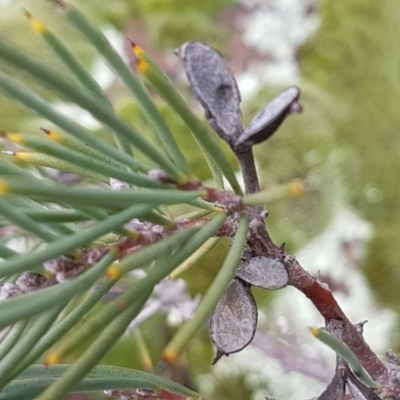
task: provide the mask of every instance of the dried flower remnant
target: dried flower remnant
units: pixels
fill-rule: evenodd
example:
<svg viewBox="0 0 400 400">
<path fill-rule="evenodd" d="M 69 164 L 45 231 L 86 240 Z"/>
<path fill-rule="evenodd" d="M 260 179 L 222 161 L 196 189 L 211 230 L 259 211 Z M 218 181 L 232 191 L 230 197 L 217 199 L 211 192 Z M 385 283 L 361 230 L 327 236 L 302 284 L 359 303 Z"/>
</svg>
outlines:
<svg viewBox="0 0 400 400">
<path fill-rule="evenodd" d="M 215 363 L 221 356 L 231 354 L 240 351 L 250 343 L 254 336 L 257 324 L 257 307 L 249 285 L 239 278 L 235 278 L 228 287 L 224 295 L 220 300 L 211 318 L 210 327 L 210 332 L 211 338 L 217 350 L 217 354 L 213 363 Z"/>
</svg>

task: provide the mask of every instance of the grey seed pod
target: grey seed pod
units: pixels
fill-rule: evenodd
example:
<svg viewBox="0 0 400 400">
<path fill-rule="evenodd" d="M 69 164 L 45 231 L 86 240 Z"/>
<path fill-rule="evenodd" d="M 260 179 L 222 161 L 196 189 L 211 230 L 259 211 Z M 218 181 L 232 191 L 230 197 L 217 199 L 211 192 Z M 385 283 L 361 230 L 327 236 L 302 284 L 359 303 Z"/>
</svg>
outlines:
<svg viewBox="0 0 400 400">
<path fill-rule="evenodd" d="M 242 120 L 240 108 L 240 96 L 235 79 L 230 71 L 225 64 L 220 54 L 209 46 L 199 42 L 187 42 L 174 52 L 175 54 L 183 60 L 188 78 L 195 96 L 204 108 L 206 117 L 216 132 L 226 141 L 231 145 L 238 139 L 242 132 Z"/>
<path fill-rule="evenodd" d="M 267 289 L 278 289 L 286 286 L 289 281 L 289 276 L 284 264 L 271 257 L 262 256 L 258 256 L 249 259 L 249 260 L 239 266 L 236 271 L 236 275 L 248 283 L 255 286 Z"/>
<path fill-rule="evenodd" d="M 301 112 L 302 108 L 298 101 L 300 94 L 300 89 L 294 86 L 291 86 L 271 101 L 250 123 L 234 144 L 233 148 L 238 152 L 245 151 L 252 146 L 266 140 L 276 131 L 283 121 L 290 113 L 297 112 Z"/>
<path fill-rule="evenodd" d="M 257 324 L 257 311 L 256 304 L 249 285 L 236 277 L 229 285 L 224 295 L 220 300 L 211 318 L 210 327 L 210 332 L 211 338 L 217 350 L 217 354 L 213 363 L 215 363 L 221 356 L 226 355 L 240 351 L 250 343 L 254 336 Z"/>
</svg>

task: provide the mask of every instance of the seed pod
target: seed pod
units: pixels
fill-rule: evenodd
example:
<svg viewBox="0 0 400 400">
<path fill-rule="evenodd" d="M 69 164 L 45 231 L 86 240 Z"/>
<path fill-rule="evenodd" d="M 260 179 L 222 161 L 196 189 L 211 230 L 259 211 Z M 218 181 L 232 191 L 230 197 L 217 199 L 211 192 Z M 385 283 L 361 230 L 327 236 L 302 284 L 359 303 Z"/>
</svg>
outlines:
<svg viewBox="0 0 400 400">
<path fill-rule="evenodd" d="M 236 271 L 236 275 L 249 284 L 267 289 L 278 289 L 288 285 L 289 277 L 286 268 L 282 263 L 273 258 L 264 256 L 258 256 L 250 259 L 238 267 Z"/>
<path fill-rule="evenodd" d="M 290 113 L 297 112 L 301 112 L 302 108 L 298 101 L 300 94 L 299 88 L 292 86 L 287 89 L 269 103 L 250 123 L 234 144 L 234 149 L 240 152 L 245 151 L 252 146 L 268 139 L 278 128 L 283 121 Z"/>
<path fill-rule="evenodd" d="M 238 138 L 242 132 L 242 123 L 240 107 L 240 96 L 235 79 L 230 71 L 225 64 L 220 54 L 209 46 L 199 42 L 186 42 L 174 53 L 183 60 L 188 78 L 195 96 L 204 108 L 206 117 L 216 132 L 226 141 L 232 145 Z"/>
<path fill-rule="evenodd" d="M 217 354 L 213 363 L 219 360 L 220 356 L 227 355 L 240 351 L 250 343 L 254 336 L 257 323 L 257 311 L 256 304 L 249 285 L 241 280 L 236 278 L 229 285 L 224 295 L 220 300 L 211 318 L 210 327 L 210 332 L 211 338 L 217 350 Z"/>
</svg>

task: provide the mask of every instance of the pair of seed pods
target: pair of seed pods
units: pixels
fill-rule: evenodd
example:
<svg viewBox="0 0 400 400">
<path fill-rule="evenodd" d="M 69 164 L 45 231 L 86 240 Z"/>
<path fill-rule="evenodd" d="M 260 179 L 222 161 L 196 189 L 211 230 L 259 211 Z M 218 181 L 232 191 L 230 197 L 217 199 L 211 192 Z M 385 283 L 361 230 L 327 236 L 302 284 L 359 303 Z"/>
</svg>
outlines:
<svg viewBox="0 0 400 400">
<path fill-rule="evenodd" d="M 188 78 L 195 96 L 204 108 L 206 117 L 217 134 L 228 143 L 236 155 L 250 150 L 252 146 L 266 140 L 275 132 L 286 117 L 292 112 L 301 112 L 302 108 L 298 101 L 301 91 L 295 86 L 289 87 L 267 105 L 250 123 L 247 128 L 243 129 L 240 105 L 241 98 L 235 78 L 225 64 L 220 54 L 209 46 L 198 42 L 187 42 L 175 52 L 183 61 Z M 214 363 L 223 355 L 228 355 L 244 348 L 250 343 L 255 333 L 257 322 L 257 308 L 251 290 L 252 285 L 268 289 L 278 289 L 287 285 L 289 278 L 284 264 L 274 258 L 259 256 L 250 259 L 241 265 L 236 272 L 237 277 L 229 285 L 224 295 L 220 300 L 211 318 L 210 327 L 211 338 L 218 351 Z"/>
</svg>

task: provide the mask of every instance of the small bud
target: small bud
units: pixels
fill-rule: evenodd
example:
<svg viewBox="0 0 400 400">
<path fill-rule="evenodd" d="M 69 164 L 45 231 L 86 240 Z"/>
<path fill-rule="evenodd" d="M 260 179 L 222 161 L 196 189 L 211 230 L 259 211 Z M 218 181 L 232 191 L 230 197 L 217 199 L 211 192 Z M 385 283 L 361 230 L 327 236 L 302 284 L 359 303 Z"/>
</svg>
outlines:
<svg viewBox="0 0 400 400">
<path fill-rule="evenodd" d="M 220 300 L 211 318 L 210 327 L 210 332 L 211 338 L 217 350 L 217 354 L 213 364 L 222 356 L 240 351 L 250 343 L 254 336 L 257 323 L 257 307 L 249 285 L 239 279 L 234 279 L 228 287 L 224 295 Z"/>
<path fill-rule="evenodd" d="M 248 283 L 255 286 L 267 289 L 278 289 L 286 286 L 290 280 L 285 266 L 279 261 L 271 257 L 261 256 L 250 258 L 250 259 L 238 267 L 236 271 L 236 275 Z"/>
<path fill-rule="evenodd" d="M 286 117 L 291 113 L 295 112 L 297 113 L 302 111 L 302 108 L 298 101 L 300 94 L 299 88 L 292 86 L 287 89 L 274 99 L 251 121 L 249 125 L 232 146 L 237 152 L 245 151 L 254 145 L 262 142 L 268 139 L 278 128 Z"/>
<path fill-rule="evenodd" d="M 226 141 L 231 145 L 236 142 L 242 131 L 242 127 L 240 105 L 240 96 L 235 79 L 230 71 L 225 64 L 220 54 L 209 46 L 199 42 L 186 42 L 174 53 L 183 60 L 188 78 L 195 96 L 204 108 L 206 117 L 216 132 Z"/>
</svg>

